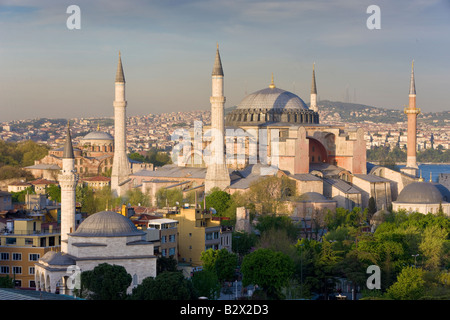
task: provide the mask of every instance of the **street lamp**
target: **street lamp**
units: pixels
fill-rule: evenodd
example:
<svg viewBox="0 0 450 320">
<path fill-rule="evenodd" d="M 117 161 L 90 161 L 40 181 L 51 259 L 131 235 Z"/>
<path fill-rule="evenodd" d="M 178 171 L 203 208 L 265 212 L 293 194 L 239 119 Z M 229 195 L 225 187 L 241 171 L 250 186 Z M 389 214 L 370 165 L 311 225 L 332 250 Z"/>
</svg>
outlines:
<svg viewBox="0 0 450 320">
<path fill-rule="evenodd" d="M 418 254 L 414 254 L 416 255 L 411 255 L 413 256 L 415 260 L 415 265 L 414 263 L 415 267 L 418 267 L 416 265 L 417 259 L 416 261 L 418 255 L 419 257 L 419 254 Z"/>
</svg>

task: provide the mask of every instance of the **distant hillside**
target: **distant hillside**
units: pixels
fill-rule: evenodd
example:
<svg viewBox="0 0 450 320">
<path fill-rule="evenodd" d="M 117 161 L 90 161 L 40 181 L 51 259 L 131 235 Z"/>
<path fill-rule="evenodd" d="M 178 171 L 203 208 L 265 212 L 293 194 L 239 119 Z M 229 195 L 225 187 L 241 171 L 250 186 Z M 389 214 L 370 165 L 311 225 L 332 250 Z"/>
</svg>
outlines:
<svg viewBox="0 0 450 320">
<path fill-rule="evenodd" d="M 335 120 L 352 123 L 358 123 L 368 121 L 376 123 L 389 123 L 404 122 L 406 118 L 403 109 L 399 110 L 388 109 L 361 104 L 341 102 L 337 101 L 322 100 L 318 102 L 321 121 L 322 120 L 328 121 Z M 435 122 L 434 125 L 444 124 L 445 120 L 450 121 L 450 111 L 444 111 L 442 112 L 427 112 L 419 114 L 419 120 L 427 122 Z M 236 108 L 236 106 L 225 108 L 225 114 L 227 114 Z"/>
<path fill-rule="evenodd" d="M 354 123 L 369 121 L 376 123 L 393 123 L 405 121 L 406 117 L 402 109 L 400 110 L 388 109 L 360 104 L 323 100 L 319 102 L 319 111 L 321 114 L 321 119 L 326 120 L 331 120 L 338 114 L 342 121 Z M 427 112 L 419 114 L 418 118 L 426 122 L 435 122 L 436 125 L 440 123 L 444 124 L 445 120 L 450 121 L 450 111 L 445 111 L 441 112 Z"/>
</svg>

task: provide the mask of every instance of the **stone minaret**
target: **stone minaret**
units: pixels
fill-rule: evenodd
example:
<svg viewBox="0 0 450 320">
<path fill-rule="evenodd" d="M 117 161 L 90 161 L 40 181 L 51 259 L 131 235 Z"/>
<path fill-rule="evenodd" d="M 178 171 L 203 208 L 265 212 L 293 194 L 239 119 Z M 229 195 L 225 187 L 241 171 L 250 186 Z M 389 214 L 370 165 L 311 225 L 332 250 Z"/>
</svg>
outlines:
<svg viewBox="0 0 450 320">
<path fill-rule="evenodd" d="M 312 80 L 311 90 L 310 105 L 310 109 L 315 112 L 318 112 L 317 101 L 317 91 L 316 87 L 315 70 L 315 66 L 313 63 Z"/>
<path fill-rule="evenodd" d="M 223 190 L 230 185 L 230 179 L 228 170 L 226 165 L 224 153 L 224 106 L 225 102 L 224 91 L 224 76 L 219 51 L 219 46 L 217 45 L 216 55 L 212 75 L 212 96 L 210 97 L 211 109 L 211 133 L 212 131 L 211 154 L 205 179 L 205 191 L 207 192 L 216 187 Z"/>
<path fill-rule="evenodd" d="M 409 96 L 409 106 L 403 110 L 407 117 L 407 161 L 406 168 L 402 171 L 411 175 L 418 177 L 418 166 L 416 160 L 416 153 L 417 139 L 416 134 L 417 120 L 417 116 L 420 112 L 420 108 L 416 108 L 416 95 L 414 73 L 414 60 L 412 63 L 410 83 Z"/>
<path fill-rule="evenodd" d="M 75 162 L 73 149 L 70 132 L 69 124 L 68 123 L 67 134 L 62 159 L 62 168 L 61 172 L 58 176 L 58 180 L 61 188 L 61 253 L 67 253 L 68 239 L 68 234 L 75 231 L 76 224 L 75 220 L 76 202 L 76 187 L 78 180 L 78 176 L 75 172 L 75 167 L 74 162 Z"/>
<path fill-rule="evenodd" d="M 115 130 L 114 137 L 114 151 L 113 164 L 111 176 L 111 189 L 114 196 L 122 196 L 127 187 L 126 182 L 129 178 L 130 170 L 130 166 L 126 151 L 126 107 L 127 103 L 125 99 L 125 81 L 120 52 L 119 53 L 119 58 L 115 82 L 115 99 L 113 103 L 114 109 L 114 126 Z"/>
</svg>

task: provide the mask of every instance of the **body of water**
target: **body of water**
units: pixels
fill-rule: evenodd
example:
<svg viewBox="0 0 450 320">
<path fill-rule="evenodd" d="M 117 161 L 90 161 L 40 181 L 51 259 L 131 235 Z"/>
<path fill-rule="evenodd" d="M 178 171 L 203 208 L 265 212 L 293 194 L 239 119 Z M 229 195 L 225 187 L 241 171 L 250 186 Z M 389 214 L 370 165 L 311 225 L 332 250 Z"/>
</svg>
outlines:
<svg viewBox="0 0 450 320">
<path fill-rule="evenodd" d="M 450 173 L 450 164 L 421 164 L 419 165 L 419 169 L 421 172 L 422 176 L 425 181 L 429 181 L 430 177 L 430 173 L 431 173 L 433 182 L 438 182 L 438 177 L 440 173 Z M 399 169 L 400 168 L 404 167 L 404 165 L 398 165 Z"/>
</svg>

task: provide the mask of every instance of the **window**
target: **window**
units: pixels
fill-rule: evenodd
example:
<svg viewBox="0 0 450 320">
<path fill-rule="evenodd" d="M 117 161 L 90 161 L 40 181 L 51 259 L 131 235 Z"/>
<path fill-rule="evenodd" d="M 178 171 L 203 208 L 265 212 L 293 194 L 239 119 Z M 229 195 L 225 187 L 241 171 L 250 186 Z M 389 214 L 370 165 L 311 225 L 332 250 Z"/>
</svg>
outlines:
<svg viewBox="0 0 450 320">
<path fill-rule="evenodd" d="M 29 267 L 28 273 L 30 274 L 28 275 L 34 275 L 35 273 L 35 267 L 33 266 L 34 267 Z"/>
<path fill-rule="evenodd" d="M 167 241 L 167 236 L 162 236 L 161 239 L 161 243 L 166 243 Z"/>
<path fill-rule="evenodd" d="M 29 254 L 29 261 L 38 261 L 40 257 L 40 254 Z"/>
<path fill-rule="evenodd" d="M 22 267 L 18 266 L 13 266 L 12 268 L 13 274 L 22 274 Z"/>
<path fill-rule="evenodd" d="M 9 274 L 10 272 L 9 266 L 0 266 L 0 274 Z"/>
<path fill-rule="evenodd" d="M 163 257 L 166 257 L 167 255 L 167 249 L 163 249 L 161 253 Z"/>
<path fill-rule="evenodd" d="M 33 245 L 33 238 L 25 238 L 25 245 Z"/>
<path fill-rule="evenodd" d="M 171 248 L 169 248 L 169 256 L 174 256 L 175 254 L 175 248 L 173 247 Z"/>
<path fill-rule="evenodd" d="M 16 243 L 16 238 L 12 238 L 8 237 L 7 239 L 6 237 L 6 244 L 9 245 L 15 245 Z"/>
<path fill-rule="evenodd" d="M 169 242 L 175 242 L 175 235 L 169 235 Z"/>
<path fill-rule="evenodd" d="M 2 252 L 4 253 L 0 253 L 0 260 L 5 261 L 9 260 L 10 259 L 9 254 L 10 253 L 6 253 Z"/>
<path fill-rule="evenodd" d="M 20 253 L 13 253 L 12 256 L 12 260 L 15 261 L 21 261 L 22 259 L 22 254 Z"/>
</svg>

